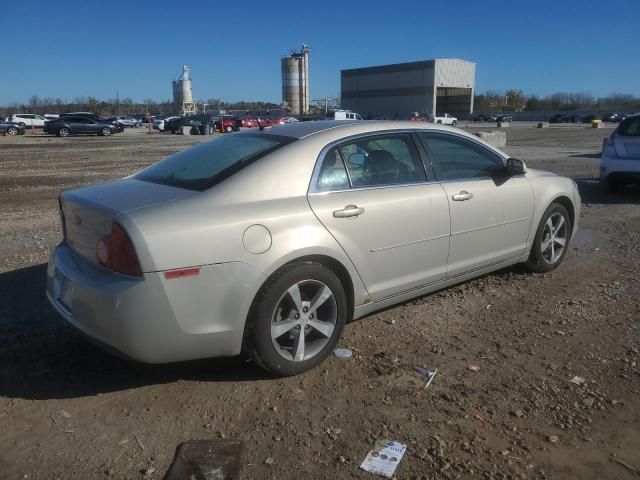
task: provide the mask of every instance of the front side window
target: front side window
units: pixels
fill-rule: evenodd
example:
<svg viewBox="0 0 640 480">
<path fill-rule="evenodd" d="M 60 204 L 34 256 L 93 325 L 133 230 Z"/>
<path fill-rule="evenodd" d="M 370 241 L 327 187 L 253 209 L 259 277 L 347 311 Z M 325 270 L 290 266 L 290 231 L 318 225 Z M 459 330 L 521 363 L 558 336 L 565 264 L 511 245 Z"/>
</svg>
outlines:
<svg viewBox="0 0 640 480">
<path fill-rule="evenodd" d="M 439 181 L 472 179 L 491 176 L 495 171 L 503 168 L 504 164 L 501 158 L 484 147 L 473 142 L 456 136 L 431 133 L 418 133 L 427 148 L 432 166 Z"/>
<path fill-rule="evenodd" d="M 422 182 L 426 181 L 426 174 L 421 159 L 410 135 L 406 134 L 397 134 L 363 138 L 341 145 L 340 149 L 351 178 L 353 188 L 365 187 L 395 185 Z"/>
<path fill-rule="evenodd" d="M 186 149 L 168 157 L 138 173 L 134 178 L 145 181 L 201 191 L 206 189 L 227 178 L 251 163 L 294 141 L 294 138 L 274 135 L 260 134 L 233 134 Z"/>
</svg>

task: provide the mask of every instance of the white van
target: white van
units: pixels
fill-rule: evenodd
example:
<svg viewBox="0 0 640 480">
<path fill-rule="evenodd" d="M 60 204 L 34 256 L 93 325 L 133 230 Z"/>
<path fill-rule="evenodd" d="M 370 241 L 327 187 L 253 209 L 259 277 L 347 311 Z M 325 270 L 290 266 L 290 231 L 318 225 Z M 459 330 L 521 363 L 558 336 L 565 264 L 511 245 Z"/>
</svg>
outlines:
<svg viewBox="0 0 640 480">
<path fill-rule="evenodd" d="M 356 113 L 346 110 L 338 110 L 331 113 L 331 117 L 335 120 L 362 120 L 362 118 L 360 114 Z"/>
</svg>

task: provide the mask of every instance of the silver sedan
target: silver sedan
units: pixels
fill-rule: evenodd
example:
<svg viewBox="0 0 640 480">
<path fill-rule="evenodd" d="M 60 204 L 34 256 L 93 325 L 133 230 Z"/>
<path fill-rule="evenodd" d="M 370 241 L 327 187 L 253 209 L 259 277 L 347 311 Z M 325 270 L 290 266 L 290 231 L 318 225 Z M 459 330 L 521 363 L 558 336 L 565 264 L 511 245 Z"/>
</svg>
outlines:
<svg viewBox="0 0 640 480">
<path fill-rule="evenodd" d="M 334 350 L 346 322 L 397 303 L 521 262 L 532 272 L 548 272 L 562 263 L 579 222 L 580 198 L 574 181 L 534 169 L 458 129 L 438 125 L 395 122 L 330 121 L 298 123 L 227 135 L 177 153 L 125 179 L 62 193 L 59 198 L 65 237 L 52 254 L 48 268 L 47 297 L 64 319 L 101 345 L 142 362 L 159 363 L 246 353 L 264 368 L 278 375 L 294 375 L 316 366 Z"/>
</svg>

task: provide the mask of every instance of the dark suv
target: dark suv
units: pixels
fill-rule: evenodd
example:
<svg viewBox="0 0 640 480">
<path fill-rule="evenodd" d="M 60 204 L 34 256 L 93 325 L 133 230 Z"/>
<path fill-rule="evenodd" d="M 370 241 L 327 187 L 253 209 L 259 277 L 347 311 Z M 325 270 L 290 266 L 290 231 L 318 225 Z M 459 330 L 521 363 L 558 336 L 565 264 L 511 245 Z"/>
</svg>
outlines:
<svg viewBox="0 0 640 480">
<path fill-rule="evenodd" d="M 57 119 L 45 122 L 43 129 L 45 133 L 56 134 L 57 136 L 66 137 L 75 134 L 95 134 L 104 136 L 108 136 L 118 132 L 119 128 L 111 122 L 105 119 L 98 120 L 85 115 L 65 115 Z"/>
</svg>

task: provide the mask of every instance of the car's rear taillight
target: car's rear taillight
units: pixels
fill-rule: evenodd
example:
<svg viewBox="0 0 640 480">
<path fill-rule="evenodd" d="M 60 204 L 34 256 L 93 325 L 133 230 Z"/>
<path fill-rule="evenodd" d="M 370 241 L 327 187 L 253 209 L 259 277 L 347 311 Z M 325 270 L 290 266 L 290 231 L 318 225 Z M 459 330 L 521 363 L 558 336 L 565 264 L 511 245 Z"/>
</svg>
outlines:
<svg viewBox="0 0 640 480">
<path fill-rule="evenodd" d="M 615 146 L 614 140 L 614 136 L 615 132 L 614 130 L 610 135 L 605 138 L 603 142 L 604 142 L 605 145 L 613 147 Z"/>
<path fill-rule="evenodd" d="M 109 268 L 116 272 L 134 276 L 142 276 L 142 272 L 136 251 L 130 238 L 126 232 L 117 222 L 113 222 L 111 234 L 101 237 L 98 241 L 96 249 L 97 258 L 100 264 Z"/>
</svg>

